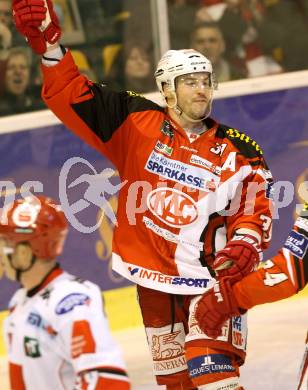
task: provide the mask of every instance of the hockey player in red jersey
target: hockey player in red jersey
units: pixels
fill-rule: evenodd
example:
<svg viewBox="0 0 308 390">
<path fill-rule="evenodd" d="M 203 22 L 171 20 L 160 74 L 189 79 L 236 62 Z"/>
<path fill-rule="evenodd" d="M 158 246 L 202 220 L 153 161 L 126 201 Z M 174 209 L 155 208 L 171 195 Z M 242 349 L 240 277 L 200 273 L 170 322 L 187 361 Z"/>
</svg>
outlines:
<svg viewBox="0 0 308 390">
<path fill-rule="evenodd" d="M 244 311 L 257 305 L 277 301 L 291 296 L 297 293 L 305 287 L 308 282 L 308 204 L 306 204 L 305 210 L 296 220 L 294 226 L 287 239 L 282 249 L 272 258 L 268 260 L 258 269 L 234 284 L 230 278 L 226 277 L 221 279 L 215 284 L 213 288 L 206 292 L 199 301 L 195 316 L 201 329 L 213 338 L 219 337 L 225 322 L 232 316 L 238 316 Z M 306 340 L 306 350 L 301 369 L 297 390 L 306 390 L 308 383 L 308 340 Z"/>
<path fill-rule="evenodd" d="M 87 390 L 129 390 L 130 386 L 120 349 L 112 339 L 104 312 L 101 294 L 98 286 L 86 280 L 82 280 L 65 272 L 55 260 L 61 253 L 67 233 L 67 222 L 63 212 L 50 198 L 41 197 L 16 200 L 1 217 L 0 228 L 0 267 L 7 277 L 20 282 L 21 288 L 16 291 L 9 303 L 10 313 L 3 323 L 8 352 L 10 384 L 12 390 L 59 390 L 64 389 Z"/>
<path fill-rule="evenodd" d="M 13 11 L 16 27 L 36 53 L 42 54 L 44 84 L 42 94 L 47 105 L 68 128 L 90 145 L 109 158 L 118 170 L 123 186 L 119 193 L 117 219 L 113 239 L 113 269 L 138 285 L 138 296 L 153 362 L 154 371 L 158 384 L 165 385 L 168 390 L 188 390 L 197 388 L 209 390 L 239 389 L 239 366 L 244 362 L 246 351 L 246 316 L 239 317 L 241 332 L 240 338 L 232 339 L 232 326 L 239 326 L 230 321 L 224 334 L 215 341 L 201 332 L 193 316 L 198 296 L 215 284 L 215 272 L 220 277 L 228 275 L 236 281 L 251 271 L 259 261 L 261 250 L 267 247 L 271 237 L 271 175 L 264 160 L 262 150 L 251 138 L 231 127 L 220 124 L 210 117 L 215 81 L 210 60 L 194 50 L 169 50 L 159 61 L 155 75 L 158 87 L 166 103 L 165 109 L 131 91 L 115 92 L 102 85 L 94 83 L 79 73 L 69 50 L 58 44 L 61 31 L 51 0 L 13 0 Z"/>
</svg>

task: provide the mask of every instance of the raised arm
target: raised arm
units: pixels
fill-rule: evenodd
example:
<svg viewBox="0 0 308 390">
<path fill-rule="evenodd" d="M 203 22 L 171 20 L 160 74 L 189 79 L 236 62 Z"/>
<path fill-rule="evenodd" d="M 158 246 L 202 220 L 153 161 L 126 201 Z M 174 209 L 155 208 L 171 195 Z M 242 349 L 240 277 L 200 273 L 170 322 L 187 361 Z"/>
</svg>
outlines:
<svg viewBox="0 0 308 390">
<path fill-rule="evenodd" d="M 13 0 L 13 11 L 15 23 L 18 30 L 26 39 L 28 43 L 35 52 L 42 55 L 42 64 L 43 82 L 42 97 L 46 104 L 63 123 L 79 137 L 110 159 L 120 172 L 127 153 L 127 146 L 132 140 L 132 134 L 131 117 L 137 112 L 141 113 L 145 111 L 158 109 L 155 104 L 131 92 L 113 92 L 103 85 L 94 83 L 80 73 L 69 50 L 60 45 L 61 29 L 51 0 Z"/>
</svg>

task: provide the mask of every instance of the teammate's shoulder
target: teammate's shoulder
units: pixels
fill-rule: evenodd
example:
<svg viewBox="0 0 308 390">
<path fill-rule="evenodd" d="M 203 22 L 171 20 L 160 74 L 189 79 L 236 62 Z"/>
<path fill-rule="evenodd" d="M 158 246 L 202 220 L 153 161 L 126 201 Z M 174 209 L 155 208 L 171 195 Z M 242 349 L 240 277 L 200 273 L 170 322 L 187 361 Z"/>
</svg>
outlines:
<svg viewBox="0 0 308 390">
<path fill-rule="evenodd" d="M 97 285 L 92 282 L 89 281 L 66 272 L 64 272 L 61 278 L 61 275 L 56 282 L 53 289 L 53 294 L 57 296 L 60 296 L 67 293 L 77 291 L 75 292 L 91 291 L 95 291 L 98 287 Z"/>
<path fill-rule="evenodd" d="M 226 138 L 231 141 L 231 142 L 238 150 L 242 154 L 247 158 L 254 158 L 263 156 L 263 152 L 261 148 L 256 141 L 254 141 L 251 137 L 240 131 L 236 129 L 229 126 L 223 124 L 219 124 L 217 132 L 220 138 Z"/>
<path fill-rule="evenodd" d="M 89 305 L 92 301 L 97 299 L 97 298 L 100 293 L 99 287 L 95 284 L 87 280 L 68 274 L 66 274 L 65 277 L 58 281 L 54 286 L 51 293 L 51 306 L 53 306 L 56 314 L 60 315 L 65 314 L 73 310 L 76 306 Z"/>
</svg>

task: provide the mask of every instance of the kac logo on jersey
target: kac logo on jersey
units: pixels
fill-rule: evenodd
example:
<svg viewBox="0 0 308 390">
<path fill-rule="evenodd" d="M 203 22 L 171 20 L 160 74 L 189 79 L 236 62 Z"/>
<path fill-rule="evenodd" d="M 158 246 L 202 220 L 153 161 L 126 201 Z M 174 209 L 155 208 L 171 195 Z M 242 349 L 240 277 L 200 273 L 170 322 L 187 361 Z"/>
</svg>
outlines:
<svg viewBox="0 0 308 390">
<path fill-rule="evenodd" d="M 300 258 L 304 257 L 307 251 L 308 245 L 308 239 L 303 235 L 293 230 L 292 230 L 286 241 L 284 245 L 284 248 L 288 249 L 292 254 Z"/>
<path fill-rule="evenodd" d="M 56 314 L 60 315 L 65 314 L 73 310 L 74 307 L 77 306 L 88 304 L 91 302 L 90 297 L 85 294 L 79 293 L 72 293 L 62 299 L 57 305 L 55 310 Z"/>
<path fill-rule="evenodd" d="M 179 228 L 190 225 L 195 222 L 198 216 L 198 210 L 195 201 L 188 195 L 176 189 L 167 187 L 165 188 L 159 188 L 152 191 L 148 194 L 147 201 L 147 205 L 150 211 L 164 223 L 170 226 Z"/>
</svg>

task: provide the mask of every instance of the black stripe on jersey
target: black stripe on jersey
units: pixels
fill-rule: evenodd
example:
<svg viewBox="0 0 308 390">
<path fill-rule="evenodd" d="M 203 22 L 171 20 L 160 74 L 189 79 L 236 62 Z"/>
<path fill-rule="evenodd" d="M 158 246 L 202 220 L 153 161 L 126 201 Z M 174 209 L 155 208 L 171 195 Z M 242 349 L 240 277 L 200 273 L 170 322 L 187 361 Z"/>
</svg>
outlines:
<svg viewBox="0 0 308 390">
<path fill-rule="evenodd" d="M 153 102 L 140 96 L 127 92 L 116 92 L 111 90 L 104 86 L 97 84 L 89 84 L 88 87 L 93 96 L 92 98 L 79 103 L 75 103 L 71 105 L 72 108 L 76 113 L 99 138 L 104 142 L 108 142 L 111 138 L 113 134 L 125 121 L 130 114 L 136 112 L 141 112 L 151 110 L 164 112 L 164 109 Z"/>
<path fill-rule="evenodd" d="M 261 165 L 260 164 L 260 160 L 255 160 L 257 161 L 249 161 L 249 163 L 252 167 L 257 166 Z"/>
<path fill-rule="evenodd" d="M 229 127 L 220 124 L 219 125 L 216 132 L 215 136 L 222 139 L 226 137 L 226 131 L 228 128 Z"/>
<path fill-rule="evenodd" d="M 230 140 L 240 152 L 242 154 L 247 158 L 262 157 L 263 153 L 260 147 L 255 141 L 245 134 L 231 127 L 221 124 L 220 124 L 218 129 L 216 135 L 222 136 L 224 133 L 224 137 Z"/>
<path fill-rule="evenodd" d="M 213 250 L 214 251 L 210 254 L 205 255 L 205 254 L 204 250 L 200 251 L 200 255 L 199 260 L 201 264 L 203 267 L 207 267 L 212 277 L 215 277 L 215 272 L 209 265 L 208 263 L 209 259 L 212 263 L 215 259 L 215 255 L 214 254 L 216 251 L 215 242 L 216 232 L 219 228 L 224 226 L 223 223 L 222 225 L 218 225 L 214 231 L 211 238 L 211 246 Z M 204 243 L 205 241 L 205 237 L 208 233 L 208 229 L 211 224 L 211 221 L 218 217 L 222 217 L 216 212 L 209 216 L 209 219 L 208 223 L 202 232 L 199 241 Z M 208 261 L 207 262 L 206 257 L 209 257 Z"/>
<path fill-rule="evenodd" d="M 210 129 L 214 126 L 216 122 L 211 118 L 209 117 L 205 119 L 204 122 L 207 128 Z M 219 128 L 218 126 L 218 128 L 215 135 L 217 137 L 219 137 L 219 131 L 218 133 Z"/>
<path fill-rule="evenodd" d="M 92 95 L 90 90 L 88 90 L 84 92 L 78 96 L 78 98 L 83 97 L 88 95 Z"/>
<path fill-rule="evenodd" d="M 199 260 L 202 266 L 204 267 L 208 267 L 207 261 L 205 259 L 205 253 L 203 249 L 201 252 L 200 250 L 200 255 Z M 208 223 L 202 232 L 200 237 L 199 241 L 204 243 L 204 239 L 208 229 L 209 223 Z M 212 259 L 214 261 L 215 256 L 213 254 Z M 210 272 L 211 276 L 213 276 L 212 273 L 214 271 Z M 210 215 L 209 219 L 209 221 L 211 217 Z M 204 246 L 203 247 L 204 249 Z"/>
</svg>

